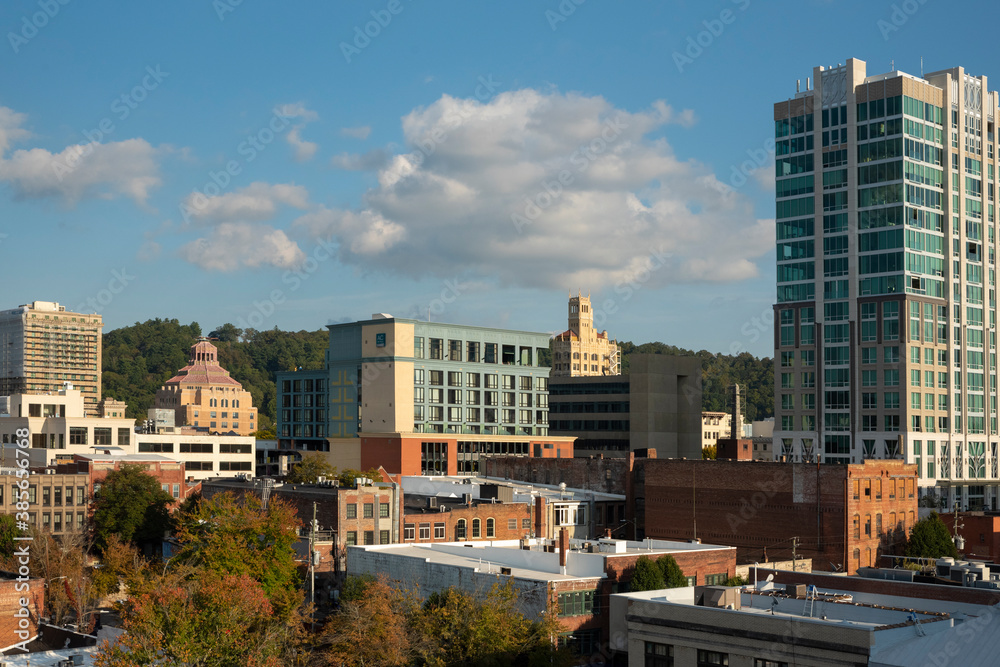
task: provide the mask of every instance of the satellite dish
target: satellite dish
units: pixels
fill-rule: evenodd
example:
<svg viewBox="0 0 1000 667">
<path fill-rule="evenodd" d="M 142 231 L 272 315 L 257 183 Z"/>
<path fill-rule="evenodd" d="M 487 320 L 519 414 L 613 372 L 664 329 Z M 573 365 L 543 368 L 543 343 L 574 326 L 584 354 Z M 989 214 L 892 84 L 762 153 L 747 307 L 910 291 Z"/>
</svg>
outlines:
<svg viewBox="0 0 1000 667">
<path fill-rule="evenodd" d="M 766 579 L 766 582 L 772 582 L 774 578 L 774 574 L 772 573 L 773 574 L 769 574 Z"/>
</svg>

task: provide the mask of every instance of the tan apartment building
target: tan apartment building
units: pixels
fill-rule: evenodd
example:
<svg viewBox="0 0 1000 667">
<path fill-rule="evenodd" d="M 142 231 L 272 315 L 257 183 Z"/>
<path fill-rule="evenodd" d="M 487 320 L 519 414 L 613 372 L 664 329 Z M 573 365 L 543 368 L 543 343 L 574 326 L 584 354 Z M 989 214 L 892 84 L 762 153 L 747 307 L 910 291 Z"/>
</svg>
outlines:
<svg viewBox="0 0 1000 667">
<path fill-rule="evenodd" d="M 578 297 L 570 297 L 568 309 L 568 329 L 554 338 L 553 343 L 552 377 L 579 377 L 617 375 L 621 373 L 620 355 L 617 343 L 609 339 L 607 331 L 597 332 L 593 325 L 594 315 L 590 298 L 578 293 Z"/>
<path fill-rule="evenodd" d="M 97 314 L 85 314 L 67 311 L 65 307 L 55 302 L 36 301 L 10 310 L 0 311 L 0 397 L 21 393 L 42 394 L 60 391 L 64 382 L 72 382 L 80 391 L 84 399 L 85 413 L 96 417 L 101 396 L 102 342 L 102 317 Z"/>
<path fill-rule="evenodd" d="M 166 381 L 156 394 L 155 408 L 173 410 L 175 414 L 174 423 L 178 426 L 190 426 L 207 429 L 212 433 L 224 433 L 233 432 L 243 436 L 252 435 L 257 429 L 257 410 L 254 406 L 251 394 L 223 368 L 218 364 L 218 349 L 205 339 L 191 346 L 189 364 L 178 371 L 177 375 Z"/>
<path fill-rule="evenodd" d="M 921 492 L 942 495 L 947 506 L 996 509 L 1000 500 L 1000 465 L 996 375 L 996 206 L 999 148 L 996 127 L 1000 95 L 989 89 L 987 77 L 956 67 L 917 76 L 897 70 L 869 75 L 864 61 L 849 58 L 842 66 L 813 68 L 813 80 L 791 98 L 774 104 L 776 163 L 777 287 L 774 324 L 775 368 L 775 459 L 853 463 L 874 458 L 898 458 L 917 465 Z"/>
<path fill-rule="evenodd" d="M 731 424 L 732 418 L 730 414 L 726 412 L 718 412 L 702 411 L 702 447 L 716 446 L 716 441 L 720 438 L 729 438 L 731 431 Z"/>
</svg>

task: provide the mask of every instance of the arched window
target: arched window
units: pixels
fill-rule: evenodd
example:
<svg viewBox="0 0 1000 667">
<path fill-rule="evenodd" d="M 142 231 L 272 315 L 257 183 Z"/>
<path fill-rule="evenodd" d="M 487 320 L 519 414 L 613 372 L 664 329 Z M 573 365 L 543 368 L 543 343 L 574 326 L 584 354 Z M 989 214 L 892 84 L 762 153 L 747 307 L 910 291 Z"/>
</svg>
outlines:
<svg viewBox="0 0 1000 667">
<path fill-rule="evenodd" d="M 457 540 L 462 540 L 466 539 L 466 519 L 459 519 L 456 524 L 455 531 L 455 535 Z"/>
<path fill-rule="evenodd" d="M 472 538 L 475 539 L 480 537 L 480 519 L 477 518 L 472 520 Z"/>
<path fill-rule="evenodd" d="M 233 407 L 238 408 L 239 406 L 239 400 L 237 399 L 236 398 L 233 402 Z"/>
<path fill-rule="evenodd" d="M 495 538 L 495 520 L 492 518 L 488 518 L 486 522 L 486 538 Z"/>
<path fill-rule="evenodd" d="M 597 361 L 598 359 L 598 355 L 595 353 L 591 355 L 592 362 L 593 361 Z"/>
<path fill-rule="evenodd" d="M 855 514 L 853 518 L 853 535 L 855 539 L 860 539 L 860 515 Z"/>
</svg>

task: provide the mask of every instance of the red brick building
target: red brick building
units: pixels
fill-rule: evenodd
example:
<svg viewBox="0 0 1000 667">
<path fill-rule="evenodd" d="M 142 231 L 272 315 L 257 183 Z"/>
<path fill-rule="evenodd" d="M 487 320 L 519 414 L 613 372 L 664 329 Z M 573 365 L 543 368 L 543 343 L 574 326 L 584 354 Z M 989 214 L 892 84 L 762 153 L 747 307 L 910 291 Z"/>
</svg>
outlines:
<svg viewBox="0 0 1000 667">
<path fill-rule="evenodd" d="M 91 492 L 100 486 L 109 473 L 119 470 L 126 465 L 139 466 L 148 474 L 157 479 L 162 489 L 174 498 L 173 509 L 177 508 L 186 499 L 201 489 L 201 484 L 186 476 L 184 462 L 166 456 L 153 454 L 113 455 L 97 454 L 75 454 L 72 461 L 58 464 L 56 472 L 68 474 L 76 473 L 87 475 L 88 488 Z"/>
<path fill-rule="evenodd" d="M 1000 556 L 1000 515 L 977 512 L 959 512 L 959 534 L 964 540 L 964 547 L 960 551 L 965 558 L 995 562 Z M 954 536 L 955 514 L 950 513 L 939 516 Z"/>
<path fill-rule="evenodd" d="M 34 638 L 38 633 L 39 611 L 43 604 L 43 600 L 45 581 L 40 578 L 29 578 L 25 581 L 17 581 L 17 574 L 5 573 L 0 580 L 0 654 L 17 645 Z M 23 542 L 17 545 L 18 548 L 29 543 Z M 27 602 L 27 607 L 22 606 L 22 600 Z"/>
<path fill-rule="evenodd" d="M 854 574 L 858 567 L 877 565 L 879 556 L 900 549 L 917 518 L 916 466 L 895 460 L 870 460 L 863 464 L 822 465 L 749 461 L 691 461 L 672 459 L 649 459 L 637 461 L 634 486 L 637 524 L 648 538 L 683 540 L 697 538 L 709 543 L 737 546 L 739 563 L 788 559 L 795 555 L 812 558 L 816 569 L 843 570 Z"/>
<path fill-rule="evenodd" d="M 460 501 L 449 501 L 429 496 L 408 496 L 404 502 L 402 543 L 418 543 L 493 540 L 516 540 L 528 537 L 536 530 L 532 504 L 520 502 L 502 503 L 485 502 L 478 500 L 467 503 Z"/>
</svg>

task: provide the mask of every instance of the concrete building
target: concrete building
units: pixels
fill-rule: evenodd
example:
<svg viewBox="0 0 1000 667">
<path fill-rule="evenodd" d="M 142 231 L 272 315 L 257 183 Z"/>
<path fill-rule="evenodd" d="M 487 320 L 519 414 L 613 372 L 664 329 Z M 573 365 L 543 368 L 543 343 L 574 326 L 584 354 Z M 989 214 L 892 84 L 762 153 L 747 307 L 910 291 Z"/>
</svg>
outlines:
<svg viewBox="0 0 1000 667">
<path fill-rule="evenodd" d="M 57 459 L 70 460 L 73 454 L 89 454 L 97 447 L 103 448 L 114 447 L 120 448 L 126 453 L 133 453 L 134 419 L 121 417 L 102 417 L 85 415 L 86 397 L 69 382 L 61 388 L 49 394 L 17 394 L 7 397 L 7 412 L 0 412 L 0 465 L 13 465 L 16 436 L 18 429 L 27 429 L 30 435 L 30 459 L 32 466 L 43 467 L 55 463 Z M 124 416 L 124 408 L 120 412 Z"/>
<path fill-rule="evenodd" d="M 253 405 L 253 398 L 218 362 L 218 349 L 205 339 L 191 346 L 189 364 L 181 369 L 156 392 L 155 409 L 174 411 L 174 425 L 202 428 L 212 433 L 232 433 L 245 436 L 253 434 L 257 429 L 257 409 Z"/>
<path fill-rule="evenodd" d="M 731 430 L 731 415 L 726 412 L 703 411 L 701 414 L 702 420 L 702 448 L 714 446 L 719 438 L 729 438 Z"/>
<path fill-rule="evenodd" d="M 998 93 L 989 90 L 986 77 L 973 75 L 959 67 L 917 76 L 898 71 L 868 75 L 865 62 L 851 58 L 842 66 L 813 68 L 813 85 L 774 105 L 776 149 L 777 301 L 775 308 L 775 457 L 791 460 L 857 463 L 870 458 L 899 458 L 918 466 L 921 490 L 933 490 L 964 507 L 997 509 L 1000 483 L 995 382 L 996 354 L 994 281 Z"/>
<path fill-rule="evenodd" d="M 134 452 L 138 454 L 162 454 L 183 463 L 187 476 L 199 481 L 210 479 L 214 477 L 244 474 L 251 476 L 255 475 L 255 440 L 253 436 L 211 434 L 204 430 L 182 427 L 161 429 L 150 433 L 134 433 Z"/>
<path fill-rule="evenodd" d="M 651 458 L 636 460 L 633 480 L 636 525 L 640 536 L 661 539 L 703 539 L 709 542 L 737 546 L 740 563 L 788 559 L 798 556 L 812 557 L 815 569 L 854 572 L 860 567 L 877 565 L 880 555 L 897 553 L 917 520 L 916 467 L 903 461 L 869 460 L 863 464 L 833 465 L 786 464 L 755 461 L 691 461 Z"/>
<path fill-rule="evenodd" d="M 102 317 L 97 314 L 84 314 L 67 311 L 64 306 L 54 302 L 37 301 L 13 309 L 0 311 L 0 397 L 23 393 L 41 394 L 58 392 L 69 381 L 79 388 L 84 398 L 85 415 L 96 417 L 102 394 L 101 382 L 102 364 Z"/>
<path fill-rule="evenodd" d="M 536 540 L 476 543 L 436 543 L 352 548 L 348 550 L 348 573 L 352 575 L 389 573 L 390 578 L 424 598 L 432 593 L 452 586 L 481 596 L 495 584 L 510 583 L 516 592 L 521 612 L 534 621 L 544 613 L 556 613 L 563 629 L 559 641 L 570 644 L 584 657 L 598 657 L 609 642 L 609 596 L 628 587 L 637 561 L 640 557 L 655 559 L 665 555 L 672 556 L 691 583 L 725 582 L 735 571 L 735 550 L 731 547 L 664 541 L 627 542 L 623 540 L 572 541 L 563 533 L 558 541 Z"/>
<path fill-rule="evenodd" d="M 622 457 L 631 452 L 654 448 L 663 456 L 701 458 L 701 405 L 702 397 L 700 360 L 695 357 L 679 357 L 651 354 L 634 354 L 629 357 L 630 370 L 628 375 L 604 377 L 561 377 L 553 379 L 549 389 L 551 434 L 577 438 L 574 448 L 576 456 L 602 455 L 609 457 Z"/>
<path fill-rule="evenodd" d="M 552 345 L 553 354 L 552 377 L 618 376 L 621 372 L 620 353 L 616 342 L 610 339 L 606 330 L 601 332 L 595 330 L 593 320 L 593 311 L 590 298 L 578 293 L 578 297 L 570 297 L 568 309 L 568 329 L 553 338 Z"/>
<path fill-rule="evenodd" d="M 329 326 L 331 340 L 323 370 L 278 373 L 278 448 L 289 452 L 322 451 L 338 467 L 384 465 L 391 474 L 476 474 L 481 458 L 501 453 L 529 456 L 572 456 L 572 438 L 556 438 L 548 433 L 548 395 L 549 369 L 538 362 L 549 344 L 546 334 L 407 320 L 376 313 L 371 320 Z"/>
<path fill-rule="evenodd" d="M 610 599 L 612 648 L 626 653 L 628 666 L 669 665 L 774 665 L 911 667 L 915 665 L 992 665 L 1000 645 L 1000 617 L 995 606 L 997 596 L 988 604 L 917 596 L 921 591 L 912 587 L 891 597 L 876 591 L 876 587 L 843 589 L 837 584 L 857 578 L 831 578 L 830 588 L 806 584 L 812 578 L 795 573 L 781 573 L 787 585 L 764 584 L 754 587 L 735 588 L 704 586 L 614 595 Z"/>
<path fill-rule="evenodd" d="M 26 500 L 29 504 L 28 514 L 29 525 L 56 535 L 75 534 L 85 534 L 93 490 L 90 477 L 86 473 L 74 471 L 44 470 L 32 473 L 28 478 L 29 482 Z M 12 515 L 23 511 L 16 508 L 16 503 L 21 499 L 14 496 L 18 481 L 15 468 L 9 464 L 0 469 L 0 514 Z"/>
<path fill-rule="evenodd" d="M 622 538 L 632 533 L 626 525 L 626 499 L 624 495 L 569 487 L 565 484 L 547 485 L 481 477 L 440 477 L 410 476 L 402 478 L 405 499 L 404 520 L 414 530 L 425 526 L 435 530 L 434 534 L 408 533 L 404 524 L 404 541 L 439 542 L 540 538 L 555 539 L 564 528 L 571 539 L 596 539 L 611 533 L 613 537 Z"/>
</svg>

